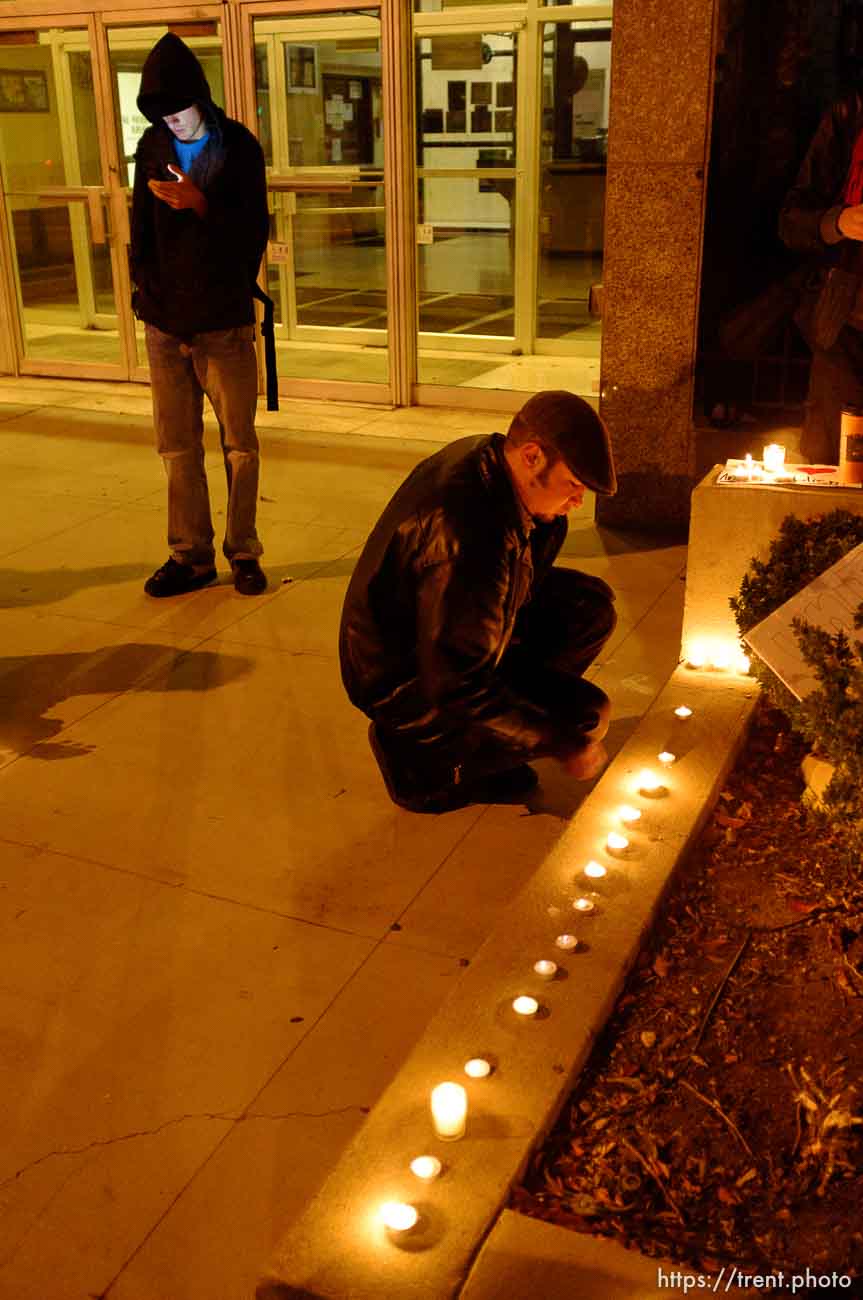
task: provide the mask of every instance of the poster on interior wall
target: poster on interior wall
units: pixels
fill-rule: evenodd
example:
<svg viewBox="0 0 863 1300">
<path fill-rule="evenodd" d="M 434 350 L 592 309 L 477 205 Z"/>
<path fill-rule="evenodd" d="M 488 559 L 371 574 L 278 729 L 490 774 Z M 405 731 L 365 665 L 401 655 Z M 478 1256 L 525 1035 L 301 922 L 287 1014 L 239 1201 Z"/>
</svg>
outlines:
<svg viewBox="0 0 863 1300">
<path fill-rule="evenodd" d="M 317 47 L 307 45 L 287 45 L 285 51 L 288 92 L 293 93 L 313 94 L 317 92 L 318 82 L 317 59 Z"/>
<path fill-rule="evenodd" d="M 134 183 L 134 155 L 141 136 L 152 125 L 137 107 L 137 98 L 141 78 L 140 69 L 134 70 L 117 70 L 116 77 L 122 145 L 124 156 L 127 165 L 128 183 L 131 187 Z"/>
<path fill-rule="evenodd" d="M 784 683 L 797 699 L 802 699 L 818 686 L 813 670 L 803 658 L 796 635 L 791 626 L 793 620 L 801 618 L 833 635 L 843 631 L 852 643 L 860 638 L 860 632 L 854 626 L 855 612 L 863 600 L 863 543 L 851 551 L 746 634 L 743 639 L 752 649 Z"/>
<path fill-rule="evenodd" d="M 449 81 L 447 84 L 447 107 L 451 110 L 464 110 L 466 107 L 466 97 L 467 83 L 464 81 Z"/>
<path fill-rule="evenodd" d="M 466 132 L 466 110 L 451 110 L 446 112 L 446 132 L 462 134 Z"/>
<path fill-rule="evenodd" d="M 46 72 L 39 70 L 0 69 L 0 112 L 50 112 Z"/>
<path fill-rule="evenodd" d="M 513 114 L 512 110 L 496 110 L 494 117 L 495 124 L 494 129 L 496 133 L 511 133 L 513 129 Z"/>
<path fill-rule="evenodd" d="M 471 103 L 475 105 L 490 105 L 492 101 L 492 83 L 488 82 L 471 82 Z"/>
<path fill-rule="evenodd" d="M 598 128 L 604 124 L 603 111 L 604 107 L 606 71 L 604 68 L 589 70 L 584 87 L 573 98 L 573 138 L 594 134 Z"/>
</svg>

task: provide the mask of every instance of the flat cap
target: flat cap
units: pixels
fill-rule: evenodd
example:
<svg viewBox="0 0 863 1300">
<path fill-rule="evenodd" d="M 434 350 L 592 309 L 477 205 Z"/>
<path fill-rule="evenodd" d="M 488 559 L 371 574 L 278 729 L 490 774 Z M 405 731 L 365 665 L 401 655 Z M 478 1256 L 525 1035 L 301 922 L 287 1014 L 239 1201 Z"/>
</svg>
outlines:
<svg viewBox="0 0 863 1300">
<path fill-rule="evenodd" d="M 607 427 L 588 401 L 564 390 L 550 390 L 537 393 L 524 404 L 517 417 L 529 430 L 556 448 L 570 469 L 590 489 L 600 495 L 614 495 L 618 487 Z"/>
</svg>

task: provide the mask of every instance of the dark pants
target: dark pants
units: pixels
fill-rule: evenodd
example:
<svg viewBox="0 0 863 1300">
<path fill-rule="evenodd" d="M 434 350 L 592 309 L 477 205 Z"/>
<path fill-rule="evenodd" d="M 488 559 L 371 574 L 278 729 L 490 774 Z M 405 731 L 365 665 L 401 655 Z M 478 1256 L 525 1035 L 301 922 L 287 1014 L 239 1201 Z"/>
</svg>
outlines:
<svg viewBox="0 0 863 1300">
<path fill-rule="evenodd" d="M 518 615 L 513 638 L 496 671 L 516 695 L 551 718 L 560 741 L 556 746 L 526 745 L 517 756 L 505 743 L 491 740 L 480 750 L 468 750 L 457 732 L 431 746 L 408 734 L 394 731 L 373 717 L 370 740 L 390 795 L 398 804 L 419 809 L 426 798 L 436 799 L 457 785 L 464 786 L 531 760 L 576 750 L 596 731 L 608 710 L 608 698 L 602 690 L 582 677 L 612 633 L 616 624 L 613 591 L 601 580 L 571 569 L 554 568 Z"/>
<path fill-rule="evenodd" d="M 828 350 L 816 350 L 813 354 L 805 413 L 800 443 L 800 453 L 811 462 L 837 465 L 839 458 L 841 413 L 843 406 L 863 407 L 863 332 L 847 325 L 841 331 L 834 345 Z"/>
</svg>

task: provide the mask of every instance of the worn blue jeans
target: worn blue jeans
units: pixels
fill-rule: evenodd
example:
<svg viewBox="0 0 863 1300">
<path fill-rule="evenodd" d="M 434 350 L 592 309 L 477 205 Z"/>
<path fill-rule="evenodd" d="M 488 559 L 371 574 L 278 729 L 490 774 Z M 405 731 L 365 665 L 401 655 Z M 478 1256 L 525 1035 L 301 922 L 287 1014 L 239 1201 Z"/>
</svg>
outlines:
<svg viewBox="0 0 863 1300">
<path fill-rule="evenodd" d="M 168 482 L 168 543 L 173 559 L 198 569 L 212 566 L 214 558 L 213 531 L 203 449 L 203 396 L 209 397 L 219 425 L 228 489 L 227 515 L 223 551 L 228 560 L 258 557 L 263 551 L 255 527 L 259 472 L 259 446 L 254 424 L 258 382 L 253 325 L 204 332 L 182 339 L 146 324 L 146 343 L 150 368 L 157 447 L 165 466 Z"/>
</svg>

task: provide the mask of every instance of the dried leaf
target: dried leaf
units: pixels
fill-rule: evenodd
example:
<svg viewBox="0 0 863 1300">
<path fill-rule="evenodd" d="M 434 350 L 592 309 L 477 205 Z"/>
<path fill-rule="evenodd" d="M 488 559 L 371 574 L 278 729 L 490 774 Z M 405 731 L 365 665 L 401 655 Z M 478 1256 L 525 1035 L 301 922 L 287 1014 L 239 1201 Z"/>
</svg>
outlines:
<svg viewBox="0 0 863 1300">
<path fill-rule="evenodd" d="M 644 1046 L 649 1049 L 655 1046 L 657 1039 L 656 1033 L 652 1031 L 643 1031 L 640 1036 L 641 1041 Z"/>
<path fill-rule="evenodd" d="M 665 978 L 668 974 L 671 968 L 670 962 L 660 954 L 654 959 L 653 966 L 654 972 L 661 978 Z"/>
<path fill-rule="evenodd" d="M 818 902 L 811 902 L 798 898 L 788 900 L 788 907 L 795 912 L 803 914 L 809 914 L 818 906 Z"/>
<path fill-rule="evenodd" d="M 732 816 L 721 810 L 717 810 L 714 815 L 715 820 L 718 826 L 738 829 L 742 827 L 746 824 L 745 819 Z"/>
</svg>

